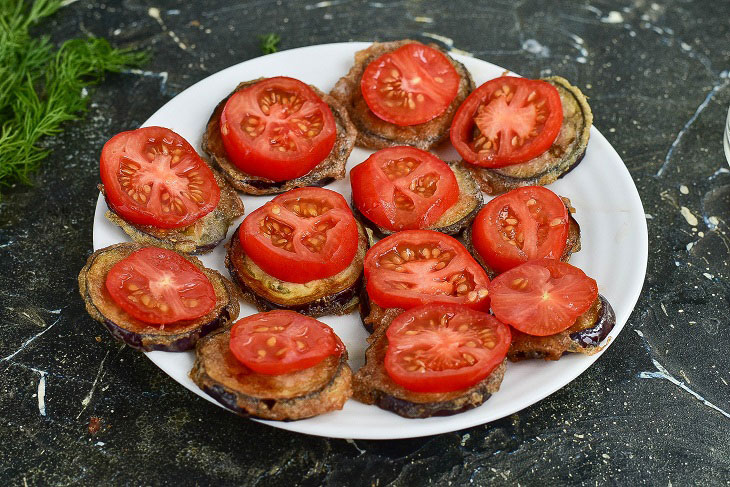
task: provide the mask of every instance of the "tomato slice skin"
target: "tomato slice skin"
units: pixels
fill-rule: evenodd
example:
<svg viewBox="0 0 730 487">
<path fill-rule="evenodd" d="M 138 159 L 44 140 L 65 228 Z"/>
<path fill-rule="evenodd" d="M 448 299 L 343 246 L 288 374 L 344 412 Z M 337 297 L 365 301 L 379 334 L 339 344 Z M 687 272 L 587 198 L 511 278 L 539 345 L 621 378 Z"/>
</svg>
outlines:
<svg viewBox="0 0 730 487">
<path fill-rule="evenodd" d="M 220 201 L 220 191 L 212 171 L 195 150 L 182 136 L 164 127 L 152 126 L 119 133 L 106 142 L 102 150 L 100 161 L 100 176 L 105 190 L 107 202 L 113 211 L 126 221 L 140 225 L 149 225 L 159 228 L 170 229 L 188 226 L 212 211 Z"/>
<path fill-rule="evenodd" d="M 527 262 L 496 277 L 490 285 L 491 306 L 494 314 L 499 320 L 512 326 L 523 333 L 536 336 L 546 336 L 556 334 L 572 326 L 577 318 L 588 310 L 598 296 L 598 289 L 596 281 L 586 275 L 581 269 L 556 260 L 542 259 Z"/>
<path fill-rule="evenodd" d="M 301 81 L 287 77 L 266 78 L 234 93 L 227 101 L 221 114 L 220 124 L 221 135 L 227 155 L 235 165 L 246 173 L 276 181 L 294 179 L 306 174 L 329 155 L 333 148 L 336 138 L 336 123 L 330 108 L 313 89 Z"/>
<path fill-rule="evenodd" d="M 482 259 L 497 272 L 502 272 L 530 260 L 546 258 L 551 259 L 559 259 L 565 250 L 569 229 L 569 213 L 561 198 L 547 188 L 536 186 L 529 186 L 512 190 L 489 201 L 476 217 L 472 226 L 472 238 L 474 247 Z"/>
<path fill-rule="evenodd" d="M 488 291 L 489 279 L 486 273 L 459 241 L 447 235 L 432 230 L 406 230 L 392 235 L 381 240 L 368 250 L 364 264 L 364 271 L 367 282 L 366 288 L 369 296 L 378 306 L 385 308 L 400 308 L 409 309 L 419 305 L 431 303 L 461 304 L 477 310 L 487 310 L 489 302 Z"/>
<path fill-rule="evenodd" d="M 447 57 L 438 50 L 419 43 L 409 43 L 370 62 L 364 71 L 361 80 L 361 90 L 365 101 L 370 109 L 378 118 L 400 126 L 407 126 L 425 123 L 444 113 L 457 95 L 460 82 L 460 76 Z"/>
<path fill-rule="evenodd" d="M 179 321 L 196 319 L 208 313 L 215 307 L 216 301 L 215 291 L 208 277 L 193 264 L 177 253 L 169 250 L 153 247 L 146 247 L 134 252 L 114 265 L 107 274 L 105 285 L 107 290 L 114 301 L 131 316 L 146 323 L 162 325 Z"/>
<path fill-rule="evenodd" d="M 433 154 L 413 147 L 401 146 L 383 149 L 372 154 L 367 160 L 353 168 L 350 173 L 353 198 L 355 205 L 364 216 L 381 227 L 394 231 L 424 228 L 435 222 L 458 200 L 459 188 L 455 175 L 448 165 Z"/>
<path fill-rule="evenodd" d="M 350 265 L 358 248 L 358 229 L 353 215 L 344 198 L 338 193 L 323 188 L 307 187 L 291 190 L 276 197 L 247 216 L 242 223 L 239 232 L 239 238 L 244 250 L 259 267 L 272 276 L 287 282 L 302 283 L 335 275 Z"/>
<path fill-rule="evenodd" d="M 277 310 L 251 315 L 236 322 L 231 329 L 229 348 L 235 358 L 256 373 L 268 375 L 281 375 L 313 367 L 331 355 L 341 355 L 345 349 L 344 345 L 329 326 L 313 318 L 289 310 Z"/>
<path fill-rule="evenodd" d="M 450 138 L 454 147 L 464 160 L 475 165 L 490 168 L 502 167 L 527 161 L 547 151 L 556 139 L 560 131 L 563 119 L 562 104 L 559 93 L 555 87 L 546 81 L 504 76 L 486 82 L 471 93 L 457 111 L 451 125 Z"/>
<path fill-rule="evenodd" d="M 427 393 L 445 393 L 469 388 L 486 378 L 505 358 L 511 342 L 511 333 L 509 327 L 487 313 L 473 310 L 461 305 L 428 304 L 407 311 L 396 317 L 386 331 L 388 342 L 384 363 L 386 371 L 393 381 L 411 391 Z"/>
</svg>

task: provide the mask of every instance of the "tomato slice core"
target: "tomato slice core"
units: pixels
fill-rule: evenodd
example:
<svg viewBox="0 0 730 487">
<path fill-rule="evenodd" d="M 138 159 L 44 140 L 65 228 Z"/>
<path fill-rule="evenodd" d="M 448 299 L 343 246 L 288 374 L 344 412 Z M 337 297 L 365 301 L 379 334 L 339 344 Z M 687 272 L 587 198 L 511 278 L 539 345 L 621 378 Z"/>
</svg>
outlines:
<svg viewBox="0 0 730 487">
<path fill-rule="evenodd" d="M 427 230 L 406 230 L 382 239 L 371 248 L 366 255 L 364 267 L 368 296 L 379 306 L 385 308 L 401 308 L 408 309 L 418 305 L 430 303 L 461 304 L 480 310 L 487 309 L 489 301 L 487 288 L 489 284 L 489 280 L 484 270 L 471 256 L 463 245 L 454 238 L 438 232 Z"/>
<path fill-rule="evenodd" d="M 292 311 L 278 310 L 251 315 L 238 321 L 232 326 L 229 348 L 236 359 L 255 372 L 267 375 L 280 375 L 306 369 L 316 365 L 329 356 L 342 354 L 345 347 L 330 327 L 319 321 Z"/>
<path fill-rule="evenodd" d="M 580 269 L 569 264 L 554 260 L 544 259 L 527 262 L 500 275 L 493 280 L 489 288 L 493 313 L 499 320 L 512 326 L 523 333 L 536 336 L 546 336 L 556 334 L 572 326 L 577 318 L 588 310 L 598 296 L 597 284 Z"/>
<path fill-rule="evenodd" d="M 193 264 L 173 251 L 154 247 L 147 247 L 134 252 L 114 265 L 106 275 L 106 288 L 113 300 L 125 311 L 133 317 L 149 324 L 166 324 L 184 320 L 196 319 L 208 313 L 215 307 L 216 301 L 215 291 L 208 277 Z"/>
<path fill-rule="evenodd" d="M 472 238 L 474 247 L 484 261 L 497 272 L 503 272 L 526 261 L 545 258 L 552 259 L 559 259 L 565 250 L 569 229 L 569 213 L 561 198 L 547 188 L 532 186 L 516 189 L 492 199 L 478 214 L 472 226 Z"/>
<path fill-rule="evenodd" d="M 378 118 L 400 126 L 407 126 L 425 123 L 444 113 L 457 95 L 460 82 L 460 76 L 447 57 L 436 49 L 417 43 L 411 43 L 385 54 L 370 62 L 364 71 L 361 80 L 361 90 L 365 101 L 370 109 Z"/>
<path fill-rule="evenodd" d="M 276 181 L 292 179 L 305 175 L 330 154 L 336 139 L 336 124 L 331 109 L 312 88 L 298 80 L 286 77 L 275 77 L 262 80 L 231 95 L 221 113 L 220 130 L 226 153 L 234 164 L 246 173 Z"/>
<path fill-rule="evenodd" d="M 388 343 L 385 359 L 385 370 L 395 383 L 415 392 L 442 393 L 466 389 L 486 378 L 504 360 L 511 342 L 510 328 L 489 314 L 458 305 L 429 304 L 409 310 L 396 317 L 386 331 Z"/>
<path fill-rule="evenodd" d="M 243 222 L 239 231 L 239 238 L 244 250 L 259 267 L 272 276 L 287 282 L 302 283 L 335 275 L 350 265 L 357 251 L 359 239 L 357 225 L 351 211 L 343 197 L 336 192 L 321 188 L 307 187 L 292 190 L 278 196 L 250 214 Z"/>
<path fill-rule="evenodd" d="M 100 162 L 100 174 L 109 207 L 123 219 L 133 224 L 150 225 L 160 228 L 178 228 L 188 226 L 212 211 L 220 201 L 220 191 L 212 171 L 183 137 L 167 128 L 153 126 L 120 133 L 111 138 L 103 147 Z"/>
<path fill-rule="evenodd" d="M 394 231 L 424 228 L 434 223 L 459 199 L 459 188 L 455 175 L 447 164 L 431 153 L 411 147 L 402 146 L 389 148 L 374 152 L 367 160 L 353 168 L 350 173 L 353 198 L 356 208 L 369 220 L 382 227 Z"/>
<path fill-rule="evenodd" d="M 450 130 L 450 137 L 453 145 L 466 162 L 485 167 L 501 167 L 527 161 L 547 151 L 556 139 L 560 131 L 563 119 L 562 104 L 557 88 L 545 81 L 505 76 L 488 81 L 471 93 L 456 112 Z"/>
</svg>

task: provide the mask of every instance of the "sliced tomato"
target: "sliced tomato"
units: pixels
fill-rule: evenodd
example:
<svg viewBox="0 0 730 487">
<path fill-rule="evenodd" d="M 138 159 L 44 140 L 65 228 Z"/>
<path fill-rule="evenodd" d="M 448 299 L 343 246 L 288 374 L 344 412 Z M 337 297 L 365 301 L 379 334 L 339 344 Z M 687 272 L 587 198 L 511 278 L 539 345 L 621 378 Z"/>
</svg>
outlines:
<svg viewBox="0 0 730 487">
<path fill-rule="evenodd" d="M 298 80 L 285 76 L 265 79 L 238 91 L 229 98 L 221 114 L 220 129 L 226 153 L 233 163 L 248 174 L 278 181 L 292 179 L 305 175 L 330 154 L 336 140 L 336 124 L 331 110 L 312 88 Z"/>
<path fill-rule="evenodd" d="M 358 231 L 354 216 L 341 195 L 333 191 L 321 188 L 308 187 L 291 190 L 278 196 L 246 217 L 241 226 L 239 237 L 244 250 L 259 267 L 269 274 L 284 281 L 302 283 L 331 276 L 350 266 L 358 247 Z"/>
<path fill-rule="evenodd" d="M 306 369 L 316 365 L 329 356 L 342 354 L 345 348 L 340 340 L 329 326 L 315 319 L 292 311 L 277 310 L 252 315 L 237 321 L 231 329 L 229 348 L 236 359 L 255 372 L 268 375 L 279 375 Z"/>
<path fill-rule="evenodd" d="M 458 305 L 428 304 L 407 311 L 396 317 L 386 331 L 388 342 L 384 364 L 387 373 L 396 383 L 414 392 L 441 393 L 466 389 L 485 379 L 505 358 L 511 342 L 510 328 L 489 314 Z"/>
<path fill-rule="evenodd" d="M 367 252 L 364 264 L 364 270 L 368 295 L 379 306 L 385 308 L 410 308 L 427 303 L 462 304 L 478 310 L 488 309 L 488 290 L 489 280 L 484 270 L 471 256 L 463 245 L 454 238 L 438 232 L 427 230 L 407 230 L 394 234 L 379 241 Z"/>
<path fill-rule="evenodd" d="M 169 250 L 153 247 L 147 247 L 134 252 L 114 265 L 106 275 L 106 288 L 113 300 L 125 311 L 134 318 L 150 324 L 165 324 L 198 318 L 208 313 L 215 307 L 216 301 L 215 291 L 208 277 L 193 264 L 177 253 Z"/>
<path fill-rule="evenodd" d="M 450 130 L 450 137 L 453 145 L 465 161 L 479 166 L 488 167 L 500 167 L 525 162 L 547 151 L 558 136 L 563 120 L 562 104 L 557 88 L 545 81 L 505 76 L 488 81 L 472 92 L 456 112 Z"/>
<path fill-rule="evenodd" d="M 385 54 L 370 62 L 364 71 L 361 80 L 361 90 L 365 101 L 370 109 L 378 118 L 400 126 L 405 126 L 425 123 L 444 113 L 457 95 L 460 81 L 460 76 L 447 57 L 438 50 L 419 43 L 411 43 Z"/>
<path fill-rule="evenodd" d="M 447 164 L 431 153 L 412 147 L 401 146 L 383 149 L 372 154 L 367 160 L 353 168 L 350 173 L 353 200 L 358 210 L 369 220 L 382 227 L 393 231 L 424 228 L 435 222 L 459 199 L 459 188 L 455 175 Z"/>
<path fill-rule="evenodd" d="M 559 259 L 565 249 L 569 230 L 569 217 L 567 208 L 559 196 L 544 187 L 531 186 L 516 189 L 492 199 L 478 214 L 473 223 L 472 236 L 474 247 L 485 262 L 497 272 L 502 272 L 530 260 L 546 258 L 551 259 Z"/>
<path fill-rule="evenodd" d="M 525 263 L 500 275 L 493 280 L 489 288 L 493 314 L 500 320 L 529 335 L 546 336 L 558 333 L 572 326 L 577 318 L 589 309 L 598 296 L 597 283 L 578 268 L 556 260 L 542 259 Z"/>
<path fill-rule="evenodd" d="M 185 139 L 171 130 L 163 127 L 151 126 L 120 133 L 111 138 L 102 149 L 100 164 L 100 174 L 109 206 L 124 220 L 134 224 L 151 225 L 160 228 L 177 228 L 187 226 L 206 215 L 216 207 L 220 198 L 220 191 L 212 171 Z"/>
</svg>

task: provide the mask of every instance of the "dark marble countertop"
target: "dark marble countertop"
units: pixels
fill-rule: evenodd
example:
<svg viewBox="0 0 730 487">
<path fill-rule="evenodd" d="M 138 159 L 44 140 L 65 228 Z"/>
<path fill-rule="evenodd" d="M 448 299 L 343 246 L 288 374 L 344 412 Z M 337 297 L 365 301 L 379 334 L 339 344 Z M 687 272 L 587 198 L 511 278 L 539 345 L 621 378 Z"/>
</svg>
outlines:
<svg viewBox="0 0 730 487">
<path fill-rule="evenodd" d="M 730 175 L 720 139 L 730 100 L 730 7 L 727 2 L 674 0 L 519 2 L 435 1 L 229 1 L 147 3 L 136 0 L 102 3 L 73 0 L 42 27 L 57 41 L 85 35 L 106 36 L 118 45 L 147 48 L 153 57 L 144 70 L 112 75 L 92 91 L 89 115 L 46 143 L 52 150 L 32 186 L 9 189 L 0 204 L 0 482 L 5 485 L 129 484 L 382 485 L 592 484 L 647 485 L 724 484 L 730 482 L 730 288 L 728 284 Z M 608 351 L 582 376 L 546 399 L 514 415 L 486 425 L 432 437 L 385 442 L 332 440 L 290 433 L 236 417 L 188 392 L 138 352 L 117 343 L 87 315 L 77 292 L 76 275 L 90 253 L 100 147 L 114 133 L 137 126 L 184 88 L 223 68 L 260 55 L 257 34 L 280 33 L 282 49 L 336 41 L 410 38 L 439 42 L 531 77 L 549 72 L 569 78 L 589 95 L 597 127 L 620 153 L 632 175 L 643 200 L 649 232 L 649 264 L 643 293 L 623 332 Z"/>
</svg>

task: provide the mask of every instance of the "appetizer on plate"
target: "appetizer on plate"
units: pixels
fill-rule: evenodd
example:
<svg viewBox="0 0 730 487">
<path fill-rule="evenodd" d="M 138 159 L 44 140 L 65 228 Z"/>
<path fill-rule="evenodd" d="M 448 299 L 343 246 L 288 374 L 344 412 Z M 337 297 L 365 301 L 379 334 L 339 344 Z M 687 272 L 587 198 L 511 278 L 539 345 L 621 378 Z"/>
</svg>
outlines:
<svg viewBox="0 0 730 487">
<path fill-rule="evenodd" d="M 336 99 L 345 106 L 358 132 L 357 144 L 366 148 L 379 149 L 392 146 L 409 145 L 426 150 L 433 147 L 446 137 L 456 110 L 474 88 L 474 83 L 466 68 L 435 45 L 428 46 L 412 40 L 377 43 L 355 54 L 355 62 L 349 73 L 338 81 L 330 93 Z"/>
<path fill-rule="evenodd" d="M 491 277 L 530 260 L 546 258 L 557 259 L 567 262 L 572 254 L 580 250 L 580 227 L 571 214 L 575 211 L 567 198 L 558 196 L 549 189 L 538 186 L 529 186 L 512 190 L 489 201 L 475 218 L 472 226 L 465 231 L 464 238 L 466 245 Z"/>
<path fill-rule="evenodd" d="M 231 329 L 222 331 L 200 340 L 196 348 L 196 359 L 189 376 L 201 389 L 226 407 L 241 415 L 273 420 L 297 420 L 341 409 L 346 400 L 352 395 L 351 380 L 352 374 L 347 362 L 347 352 L 342 342 L 330 327 L 314 319 L 291 311 L 279 310 L 248 316 L 235 323 Z"/>
<path fill-rule="evenodd" d="M 225 264 L 246 299 L 254 303 L 259 310 L 288 309 L 315 317 L 327 314 L 347 314 L 357 307 L 365 254 L 369 244 L 369 239 L 364 229 L 355 219 L 345 200 L 339 193 L 321 188 L 298 188 L 278 196 L 247 216 L 229 242 Z"/>
<path fill-rule="evenodd" d="M 421 418 L 456 414 L 480 405 L 499 389 L 505 370 L 506 355 L 510 344 L 510 329 L 488 313 L 477 311 L 461 305 L 429 304 L 413 308 L 397 316 L 387 329 L 381 328 L 370 336 L 365 365 L 354 375 L 354 398 L 367 404 L 373 404 L 408 418 Z"/>
<path fill-rule="evenodd" d="M 462 244 L 454 238 L 439 232 L 427 230 L 408 230 L 396 233 L 379 241 L 367 253 L 364 264 L 365 285 L 362 292 L 360 311 L 364 326 L 371 332 L 385 327 L 404 310 L 427 303 L 456 304 L 464 305 L 473 309 L 487 311 L 489 304 L 488 292 L 489 280 L 485 271 L 473 258 Z"/>
<path fill-rule="evenodd" d="M 596 281 L 590 278 L 581 270 L 567 263 L 549 259 L 540 259 L 525 263 L 499 275 L 490 284 L 491 309 L 497 319 L 513 327 L 512 343 L 507 357 L 513 361 L 535 358 L 543 358 L 547 360 L 558 360 L 565 352 L 575 352 L 591 355 L 601 350 L 600 344 L 608 335 L 615 325 L 615 313 L 605 297 L 599 295 Z"/>
<path fill-rule="evenodd" d="M 549 184 L 573 169 L 584 157 L 588 142 L 593 117 L 586 98 L 579 89 L 563 78 L 555 76 L 539 80 L 504 76 L 488 81 L 475 90 L 462 104 L 454 117 L 450 132 L 451 143 L 467 163 L 484 191 L 489 194 L 499 194 L 521 186 Z"/>
<path fill-rule="evenodd" d="M 254 80 L 240 83 L 231 95 L 218 104 L 208 122 L 202 145 L 204 151 L 217 163 L 233 187 L 247 194 L 258 195 L 281 193 L 294 188 L 309 186 L 321 186 L 345 177 L 345 164 L 355 144 L 356 131 L 344 107 L 336 100 L 315 87 L 289 77 L 273 77 Z"/>
<path fill-rule="evenodd" d="M 380 150 L 371 155 L 367 160 L 354 167 L 350 172 L 354 212 L 379 235 L 388 235 L 400 230 L 415 229 L 431 229 L 449 234 L 456 234 L 468 226 L 483 204 L 483 195 L 478 185 L 467 169 L 457 162 L 448 164 L 429 152 L 406 146 L 400 146 Z"/>
<path fill-rule="evenodd" d="M 220 175 L 213 171 L 184 138 L 167 128 L 153 126 L 120 133 L 110 139 L 103 147 L 100 162 L 101 190 L 109 209 L 105 216 L 137 242 L 189 253 L 202 253 L 210 251 L 223 240 L 232 221 L 244 214 L 244 207 L 237 194 Z"/>
<path fill-rule="evenodd" d="M 114 337 L 132 347 L 145 351 L 159 350 L 177 352 L 191 349 L 199 338 L 218 328 L 223 327 L 238 316 L 239 306 L 235 291 L 231 283 L 217 272 L 207 268 L 195 257 L 156 247 L 146 247 L 136 243 L 120 243 L 96 251 L 89 257 L 78 278 L 80 293 L 92 318 L 102 323 Z"/>
</svg>

